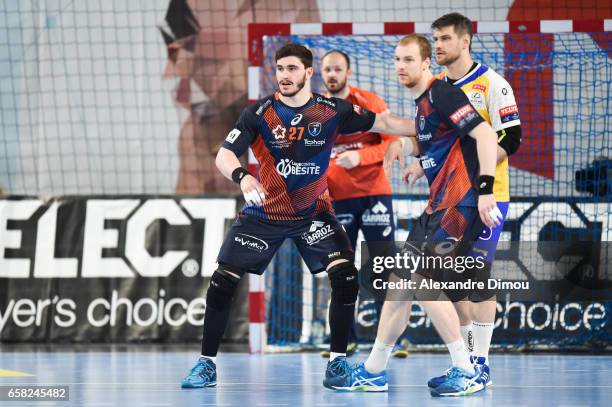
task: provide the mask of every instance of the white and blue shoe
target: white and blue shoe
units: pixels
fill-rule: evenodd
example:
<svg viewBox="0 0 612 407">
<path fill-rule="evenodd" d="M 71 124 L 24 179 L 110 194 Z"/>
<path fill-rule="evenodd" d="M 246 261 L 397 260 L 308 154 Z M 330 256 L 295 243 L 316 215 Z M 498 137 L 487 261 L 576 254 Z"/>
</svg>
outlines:
<svg viewBox="0 0 612 407">
<path fill-rule="evenodd" d="M 486 387 L 489 387 L 493 385 L 490 372 L 490 368 L 486 362 L 487 361 L 485 357 L 470 356 L 470 361 L 475 367 L 480 369 L 481 374 L 481 378 Z"/>
<path fill-rule="evenodd" d="M 435 397 L 462 396 L 473 394 L 485 389 L 485 385 L 481 379 L 481 373 L 478 367 L 475 368 L 476 373 L 472 375 L 463 369 L 456 367 L 451 367 L 445 375 L 445 379 L 434 388 L 430 388 L 430 394 Z"/>
<path fill-rule="evenodd" d="M 486 362 L 486 358 L 474 356 L 470 356 L 470 362 L 474 365 L 475 369 L 478 368 L 481 373 L 481 378 L 486 387 L 492 386 L 493 384 L 490 373 L 490 368 Z M 450 370 L 450 367 L 442 376 L 438 376 L 433 378 L 428 381 L 428 386 L 431 388 L 435 388 L 441 383 L 445 381 Z"/>
<path fill-rule="evenodd" d="M 349 375 L 344 382 L 339 385 L 332 387 L 338 391 L 367 392 L 384 392 L 388 390 L 388 384 L 386 371 L 374 374 L 367 371 L 363 363 L 354 366 Z"/>
<path fill-rule="evenodd" d="M 335 389 L 336 387 L 345 383 L 350 376 L 351 372 L 351 368 L 347 361 L 346 357 L 340 356 L 335 358 L 331 361 L 328 361 L 324 379 L 323 382 L 324 387 L 331 389 Z"/>
<path fill-rule="evenodd" d="M 213 387 L 217 385 L 216 365 L 211 359 L 204 357 L 200 357 L 188 375 L 182 380 L 181 385 L 182 388 L 194 388 Z"/>
</svg>

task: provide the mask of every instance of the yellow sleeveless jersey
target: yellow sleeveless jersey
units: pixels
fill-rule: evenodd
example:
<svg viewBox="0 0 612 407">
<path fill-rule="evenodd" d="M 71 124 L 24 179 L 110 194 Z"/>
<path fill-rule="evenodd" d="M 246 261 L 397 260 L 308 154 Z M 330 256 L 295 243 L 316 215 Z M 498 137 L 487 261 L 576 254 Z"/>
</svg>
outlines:
<svg viewBox="0 0 612 407">
<path fill-rule="evenodd" d="M 490 124 L 494 131 L 502 133 L 498 137 L 498 143 L 506 136 L 503 130 L 511 126 L 520 125 L 518 110 L 512 88 L 503 77 L 485 65 L 478 64 L 465 75 L 455 82 L 454 86 L 459 86 L 468 97 L 471 103 L 481 116 L 485 120 Z M 497 202 L 506 202 L 510 201 L 509 190 L 509 170 L 508 157 L 497 164 L 494 185 L 494 195 Z M 438 75 L 439 79 L 446 80 L 446 71 Z"/>
</svg>

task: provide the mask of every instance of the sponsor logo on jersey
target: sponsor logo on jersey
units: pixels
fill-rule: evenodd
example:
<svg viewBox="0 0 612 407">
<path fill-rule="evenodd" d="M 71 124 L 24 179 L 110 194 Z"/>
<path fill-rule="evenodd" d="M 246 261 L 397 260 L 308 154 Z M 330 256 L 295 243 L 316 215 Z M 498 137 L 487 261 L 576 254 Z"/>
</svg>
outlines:
<svg viewBox="0 0 612 407">
<path fill-rule="evenodd" d="M 331 157 L 332 159 L 336 158 L 336 156 L 346 151 L 362 149 L 364 147 L 364 143 L 362 142 L 354 142 L 352 143 L 340 144 L 336 143 L 332 149 Z"/>
<path fill-rule="evenodd" d="M 418 140 L 421 141 L 427 141 L 431 139 L 432 139 L 432 134 L 430 133 L 423 134 L 419 133 L 417 135 Z"/>
<path fill-rule="evenodd" d="M 480 92 L 485 92 L 487 87 L 481 84 L 476 83 L 472 85 L 472 89 L 482 91 Z"/>
<path fill-rule="evenodd" d="M 338 222 L 342 225 L 347 225 L 351 224 L 354 220 L 354 215 L 349 213 L 350 214 L 338 214 L 336 215 Z"/>
<path fill-rule="evenodd" d="M 478 109 L 484 109 L 485 105 L 484 100 L 482 93 L 478 92 L 468 92 L 467 94 L 468 98 L 473 106 Z"/>
<path fill-rule="evenodd" d="M 508 106 L 501 109 L 499 111 L 500 118 L 502 123 L 505 123 L 516 120 L 519 120 L 519 116 L 518 109 L 516 105 L 511 105 L 513 106 Z"/>
<path fill-rule="evenodd" d="M 330 225 L 322 221 L 313 221 L 309 230 L 309 231 L 302 234 L 302 238 L 309 246 L 314 244 L 336 233 L 335 232 Z"/>
<path fill-rule="evenodd" d="M 308 131 L 310 135 L 314 137 L 318 136 L 321 132 L 322 128 L 322 126 L 320 122 L 313 122 L 308 124 Z"/>
<path fill-rule="evenodd" d="M 292 160 L 285 158 L 280 161 L 276 166 L 276 169 L 279 174 L 285 178 L 288 178 L 289 175 L 316 175 L 320 174 L 321 168 L 317 165 L 311 162 L 295 162 Z"/>
<path fill-rule="evenodd" d="M 256 115 L 261 116 L 261 115 L 266 108 L 272 104 L 272 101 L 269 99 L 257 109 L 256 114 Z"/>
<path fill-rule="evenodd" d="M 286 129 L 286 128 L 278 124 L 274 130 L 272 130 L 272 134 L 273 134 L 276 140 L 285 139 Z"/>
<path fill-rule="evenodd" d="M 391 216 L 387 208 L 382 202 L 378 201 L 371 209 L 365 210 L 362 216 L 362 223 L 365 225 L 375 225 L 382 226 L 390 224 Z"/>
<path fill-rule="evenodd" d="M 433 157 L 432 157 L 425 156 L 421 157 L 421 164 L 423 169 L 427 169 L 436 167 L 437 165 Z"/>
<path fill-rule="evenodd" d="M 458 109 L 453 113 L 450 115 L 450 119 L 456 124 L 459 125 L 459 123 L 463 120 L 467 119 L 468 115 L 470 115 L 470 113 L 474 113 L 474 109 L 473 108 L 470 104 L 466 104 Z"/>
<path fill-rule="evenodd" d="M 321 147 L 325 145 L 326 141 L 327 140 L 314 140 L 304 139 L 304 143 L 306 147 Z"/>
<path fill-rule="evenodd" d="M 242 233 L 238 233 L 234 238 L 235 242 L 239 243 L 242 246 L 261 253 L 269 248 L 269 246 L 267 242 L 254 236 Z"/>
<path fill-rule="evenodd" d="M 233 144 L 239 136 L 241 133 L 241 131 L 240 130 L 235 128 L 231 131 L 230 131 L 225 140 L 229 143 Z"/>
<path fill-rule="evenodd" d="M 303 117 L 303 115 L 301 114 L 297 114 L 290 122 L 292 126 L 297 126 L 295 125 L 299 124 Z"/>
<path fill-rule="evenodd" d="M 317 97 L 316 101 L 320 103 L 324 103 L 330 106 L 335 108 L 336 106 L 336 104 L 330 100 L 320 96 L 318 97 Z"/>
</svg>

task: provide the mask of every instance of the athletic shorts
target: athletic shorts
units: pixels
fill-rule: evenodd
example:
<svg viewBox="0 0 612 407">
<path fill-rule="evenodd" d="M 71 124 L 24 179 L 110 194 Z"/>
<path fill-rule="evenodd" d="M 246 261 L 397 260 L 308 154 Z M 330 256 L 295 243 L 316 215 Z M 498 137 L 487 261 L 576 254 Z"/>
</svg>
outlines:
<svg viewBox="0 0 612 407">
<path fill-rule="evenodd" d="M 262 274 L 278 249 L 286 238 L 293 239 L 301 256 L 312 273 L 318 273 L 325 270 L 328 264 L 336 260 L 345 259 L 350 261 L 353 257 L 353 252 L 347 235 L 344 229 L 333 214 L 328 212 L 321 213 L 308 220 L 288 221 L 270 221 L 254 215 L 245 214 L 241 212 L 235 220 L 225 238 L 217 258 L 218 264 L 225 264 L 252 274 Z"/>
<path fill-rule="evenodd" d="M 374 195 L 370 196 L 334 201 L 333 204 L 337 219 L 344 227 L 349 237 L 352 246 L 354 249 L 357 240 L 358 232 L 361 228 L 365 240 L 369 242 L 382 241 L 394 241 L 394 215 L 392 205 L 392 198 L 388 195 Z"/>
<path fill-rule="evenodd" d="M 416 270 L 419 276 L 438 282 L 463 282 L 467 280 L 482 281 L 486 284 L 490 274 L 490 267 L 485 264 L 484 259 L 480 264 L 486 265 L 481 268 L 474 267 L 475 261 L 466 263 L 466 257 L 471 256 L 475 244 L 485 227 L 480 218 L 477 207 L 452 207 L 431 213 L 424 212 L 417 221 L 415 227 L 410 233 L 404 251 L 409 250 L 413 253 L 422 253 L 430 262 L 428 267 L 422 267 Z M 451 301 L 457 301 L 471 297 L 472 290 L 442 290 Z M 429 300 L 437 298 L 434 291 L 424 290 L 419 293 L 433 296 L 431 297 L 422 297 L 421 300 Z M 444 267 L 437 267 L 440 263 L 433 260 L 434 257 L 443 258 Z M 448 267 L 449 264 L 462 265 L 455 267 Z"/>
<path fill-rule="evenodd" d="M 483 230 L 474 244 L 473 253 L 475 255 L 479 253 L 484 256 L 489 265 L 493 263 L 498 243 L 502 233 L 504 224 L 509 208 L 509 202 L 497 202 L 497 206 L 501 213 L 503 218 L 500 224 L 491 228 L 483 225 Z"/>
</svg>

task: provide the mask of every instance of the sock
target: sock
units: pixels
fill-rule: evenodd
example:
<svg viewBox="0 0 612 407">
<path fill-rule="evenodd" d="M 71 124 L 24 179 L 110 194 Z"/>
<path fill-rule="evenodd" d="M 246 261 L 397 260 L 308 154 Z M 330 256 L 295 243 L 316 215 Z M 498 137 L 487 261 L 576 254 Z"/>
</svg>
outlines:
<svg viewBox="0 0 612 407">
<path fill-rule="evenodd" d="M 386 369 L 387 364 L 393 349 L 394 345 L 389 345 L 382 342 L 376 339 L 374 343 L 373 347 L 368 358 L 365 363 L 365 367 L 368 372 L 373 373 L 379 373 Z"/>
<path fill-rule="evenodd" d="M 203 334 L 201 354 L 209 358 L 217 355 L 220 343 L 229 319 L 230 308 L 229 306 L 222 310 L 212 308 L 211 306 L 206 306 L 205 311 L 203 329 L 204 334 Z"/>
<path fill-rule="evenodd" d="M 332 293 L 332 299 L 330 303 L 329 315 L 330 331 L 330 353 L 341 353 L 346 354 L 350 330 L 354 322 L 355 302 L 349 305 L 343 304 L 339 301 L 334 299 Z"/>
<path fill-rule="evenodd" d="M 474 339 L 472 330 L 473 328 L 473 324 L 471 323 L 468 325 L 461 325 L 460 327 L 461 335 L 462 335 L 466 350 L 469 352 L 467 353 L 472 353 L 474 348 Z"/>
<path fill-rule="evenodd" d="M 462 339 L 446 344 L 450 353 L 451 358 L 453 366 L 461 368 L 465 370 L 469 373 L 473 375 L 475 372 L 474 368 L 470 362 L 468 353 L 465 347 L 464 343 Z"/>
<path fill-rule="evenodd" d="M 494 322 L 489 323 L 477 322 L 473 321 L 473 327 L 474 347 L 473 354 L 476 356 L 485 358 L 485 362 L 488 358 L 490 345 L 494 327 Z"/>
<path fill-rule="evenodd" d="M 330 357 L 329 361 L 333 361 L 336 358 L 342 356 L 342 357 L 346 357 L 346 353 L 342 353 L 330 352 Z"/>
<path fill-rule="evenodd" d="M 217 361 L 217 357 L 215 356 L 210 356 L 200 355 L 201 358 L 206 358 L 212 360 L 215 364 L 216 366 Z"/>
</svg>

